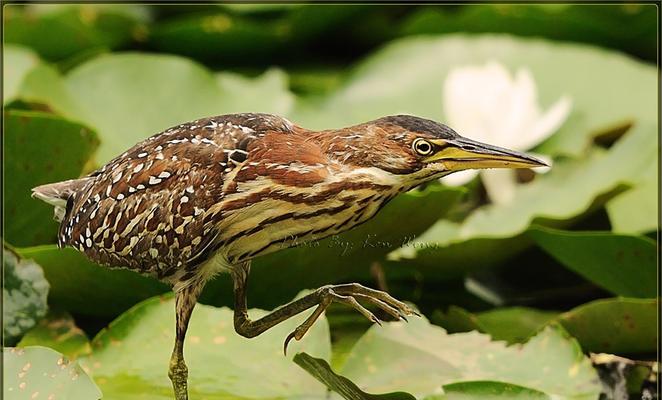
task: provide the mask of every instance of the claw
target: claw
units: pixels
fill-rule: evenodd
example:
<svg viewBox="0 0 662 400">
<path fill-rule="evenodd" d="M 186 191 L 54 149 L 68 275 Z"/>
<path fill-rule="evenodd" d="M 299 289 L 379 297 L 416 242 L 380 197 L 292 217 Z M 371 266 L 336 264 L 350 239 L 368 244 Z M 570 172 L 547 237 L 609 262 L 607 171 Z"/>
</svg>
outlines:
<svg viewBox="0 0 662 400">
<path fill-rule="evenodd" d="M 284 346 L 283 348 L 284 352 L 284 356 L 287 356 L 287 348 L 289 343 L 296 335 L 296 331 L 292 331 L 287 337 L 284 342 Z"/>
<path fill-rule="evenodd" d="M 376 317 L 373 316 L 372 321 L 373 322 L 379 325 L 379 326 L 383 326 L 382 322 Z"/>
<path fill-rule="evenodd" d="M 404 314 L 401 314 L 400 317 L 403 321 L 408 323 L 408 320 Z"/>
</svg>

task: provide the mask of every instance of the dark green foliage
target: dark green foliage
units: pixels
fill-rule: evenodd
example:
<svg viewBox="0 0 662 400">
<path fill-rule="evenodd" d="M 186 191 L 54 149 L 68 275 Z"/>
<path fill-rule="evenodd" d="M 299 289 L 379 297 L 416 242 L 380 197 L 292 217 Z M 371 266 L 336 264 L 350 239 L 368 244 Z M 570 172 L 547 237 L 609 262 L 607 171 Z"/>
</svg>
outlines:
<svg viewBox="0 0 662 400">
<path fill-rule="evenodd" d="M 51 114 L 38 112 L 10 110 L 5 113 L 4 128 L 4 157 L 5 195 L 4 200 L 5 222 L 5 240 L 15 246 L 26 246 L 56 242 L 57 224 L 53 219 L 53 207 L 31 197 L 31 189 L 39 185 L 79 177 L 84 167 L 89 160 L 98 143 L 95 133 L 85 126 Z"/>
</svg>

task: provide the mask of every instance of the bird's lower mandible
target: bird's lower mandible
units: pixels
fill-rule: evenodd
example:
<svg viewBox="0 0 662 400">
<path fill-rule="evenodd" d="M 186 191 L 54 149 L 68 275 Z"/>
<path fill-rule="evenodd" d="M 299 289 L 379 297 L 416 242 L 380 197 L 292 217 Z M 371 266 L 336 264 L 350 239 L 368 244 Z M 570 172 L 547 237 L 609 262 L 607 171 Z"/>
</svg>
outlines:
<svg viewBox="0 0 662 400">
<path fill-rule="evenodd" d="M 246 113 L 209 117 L 172 127 L 139 143 L 89 175 L 77 179 L 43 185 L 33 189 L 33 196 L 55 206 L 55 219 L 60 222 L 58 241 L 60 247 L 71 246 L 86 254 L 93 261 L 111 267 L 124 267 L 155 277 L 171 285 L 176 294 L 176 339 L 170 363 L 169 374 L 177 400 L 188 399 L 187 382 L 188 372 L 183 355 L 184 341 L 190 317 L 202 288 L 209 279 L 220 272 L 229 272 L 234 282 L 234 325 L 237 333 L 246 337 L 255 337 L 283 321 L 312 308 L 312 313 L 285 339 L 284 350 L 291 339 L 300 340 L 332 302 L 348 305 L 376 324 L 380 321 L 368 308 L 379 309 L 397 319 L 418 314 L 412 308 L 384 292 L 353 283 L 324 286 L 254 321 L 249 319 L 246 292 L 251 260 L 293 245 L 317 240 L 346 231 L 370 219 L 394 197 L 421 184 L 460 170 L 490 168 L 531 168 L 546 164 L 528 155 L 464 138 L 444 124 L 410 115 L 390 116 L 345 128 L 314 131 L 298 126 L 284 118 L 268 114 Z"/>
</svg>

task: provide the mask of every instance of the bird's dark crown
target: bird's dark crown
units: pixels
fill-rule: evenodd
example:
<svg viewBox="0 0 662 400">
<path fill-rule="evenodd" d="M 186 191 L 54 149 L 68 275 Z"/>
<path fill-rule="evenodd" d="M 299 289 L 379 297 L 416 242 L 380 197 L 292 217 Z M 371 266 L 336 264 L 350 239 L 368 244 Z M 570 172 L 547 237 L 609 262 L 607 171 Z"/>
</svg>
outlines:
<svg viewBox="0 0 662 400">
<path fill-rule="evenodd" d="M 442 139 L 452 139 L 458 137 L 458 134 L 451 128 L 445 125 L 432 120 L 427 119 L 410 115 L 395 115 L 379 118 L 373 122 L 377 124 L 392 125 L 398 126 L 413 133 L 426 134 Z"/>
</svg>

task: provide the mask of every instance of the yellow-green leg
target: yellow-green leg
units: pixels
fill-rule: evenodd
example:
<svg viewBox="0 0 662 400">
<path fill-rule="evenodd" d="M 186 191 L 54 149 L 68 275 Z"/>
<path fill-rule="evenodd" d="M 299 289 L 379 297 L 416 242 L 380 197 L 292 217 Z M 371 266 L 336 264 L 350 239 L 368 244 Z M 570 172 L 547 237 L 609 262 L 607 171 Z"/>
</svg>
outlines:
<svg viewBox="0 0 662 400">
<path fill-rule="evenodd" d="M 172 383 L 176 400 L 188 400 L 187 380 L 188 376 L 188 369 L 185 363 L 183 352 L 184 341 L 189 322 L 191 315 L 203 286 L 203 283 L 195 283 L 180 290 L 176 291 L 176 334 L 175 345 L 171 357 L 168 374 Z"/>
<path fill-rule="evenodd" d="M 286 352 L 288 342 L 292 339 L 300 340 L 331 303 L 336 302 L 348 305 L 356 310 L 373 322 L 381 323 L 375 315 L 360 304 L 358 300 L 362 300 L 378 307 L 394 317 L 406 321 L 406 315 L 418 315 L 418 313 L 402 302 L 394 298 L 385 292 L 368 288 L 356 283 L 324 286 L 305 296 L 283 306 L 255 321 L 250 320 L 247 310 L 247 280 L 250 267 L 248 263 L 233 270 L 234 289 L 235 295 L 234 324 L 236 332 L 245 337 L 251 338 L 257 336 L 274 326 L 312 307 L 317 306 L 313 313 L 286 338 L 284 346 Z"/>
</svg>

